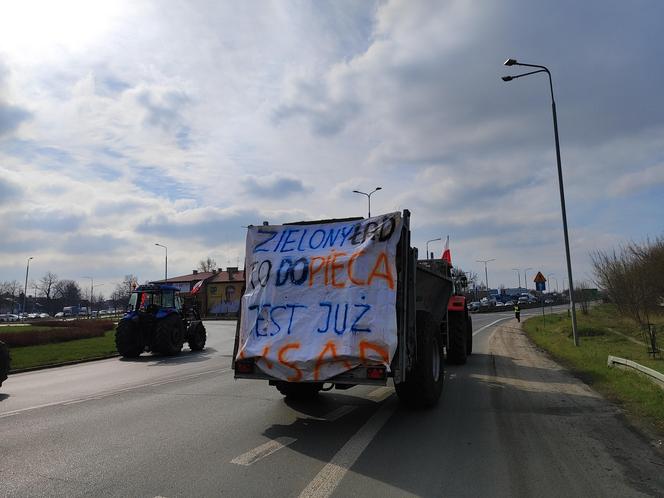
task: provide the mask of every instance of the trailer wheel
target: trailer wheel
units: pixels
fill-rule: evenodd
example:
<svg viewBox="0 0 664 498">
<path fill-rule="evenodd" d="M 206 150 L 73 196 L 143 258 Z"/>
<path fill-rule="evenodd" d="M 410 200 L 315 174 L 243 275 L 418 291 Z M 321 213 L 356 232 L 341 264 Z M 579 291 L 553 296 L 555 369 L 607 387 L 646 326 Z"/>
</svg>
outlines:
<svg viewBox="0 0 664 498">
<path fill-rule="evenodd" d="M 188 342 L 189 346 L 192 351 L 200 351 L 204 349 L 206 341 L 206 331 L 204 325 L 199 321 L 190 325 L 188 333 Z"/>
<path fill-rule="evenodd" d="M 448 312 L 449 342 L 447 352 L 447 358 L 450 363 L 460 365 L 466 363 L 467 357 L 467 325 L 463 314 L 459 312 Z"/>
<path fill-rule="evenodd" d="M 312 399 L 316 397 L 323 386 L 323 383 L 298 383 L 294 382 L 279 381 L 274 384 L 275 386 L 280 393 L 289 399 L 306 400 Z"/>
<path fill-rule="evenodd" d="M 7 379 L 10 367 L 10 361 L 9 348 L 2 342 L 0 342 L 0 387 L 3 382 Z"/>
<path fill-rule="evenodd" d="M 466 349 L 467 355 L 471 355 L 473 348 L 473 333 L 472 318 L 468 314 L 466 322 L 466 330 L 467 336 Z"/>
<path fill-rule="evenodd" d="M 115 334 L 115 340 L 116 348 L 121 356 L 127 358 L 135 358 L 139 357 L 144 348 L 143 344 L 141 342 L 140 334 L 135 324 L 128 320 L 120 320 L 117 326 Z"/>
<path fill-rule="evenodd" d="M 154 347 L 150 349 L 161 354 L 170 356 L 178 354 L 181 350 L 184 342 L 184 326 L 179 316 L 172 314 L 158 321 L 154 333 Z"/>
<path fill-rule="evenodd" d="M 395 385 L 396 391 L 400 400 L 410 406 L 418 408 L 432 407 L 436 405 L 442 392 L 444 379 L 444 365 L 443 350 L 438 329 L 431 315 L 425 312 L 418 312 L 416 317 L 417 333 L 417 360 L 414 370 L 406 374 L 406 381 Z"/>
</svg>

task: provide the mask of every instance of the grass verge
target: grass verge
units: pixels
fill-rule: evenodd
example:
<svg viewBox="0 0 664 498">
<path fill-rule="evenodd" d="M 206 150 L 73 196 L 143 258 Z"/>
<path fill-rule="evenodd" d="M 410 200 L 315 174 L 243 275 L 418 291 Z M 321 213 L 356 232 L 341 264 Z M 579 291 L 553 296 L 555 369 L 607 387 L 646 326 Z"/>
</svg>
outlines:
<svg viewBox="0 0 664 498">
<path fill-rule="evenodd" d="M 619 316 L 615 308 L 609 305 L 602 305 L 591 309 L 588 315 L 577 313 L 580 346 L 575 348 L 571 336 L 571 320 L 564 314 L 546 315 L 545 320 L 540 316 L 531 318 L 524 322 L 524 330 L 535 344 L 548 352 L 553 358 L 607 398 L 621 406 L 625 411 L 627 416 L 636 426 L 652 430 L 660 435 L 664 435 L 664 390 L 641 374 L 618 368 L 608 368 L 607 359 L 609 355 L 630 359 L 660 372 L 664 373 L 664 359 L 653 360 L 647 356 L 646 345 L 633 342 L 641 338 L 637 328 Z M 663 333 L 660 337 L 660 343 L 664 340 Z"/>
<path fill-rule="evenodd" d="M 45 366 L 66 362 L 105 357 L 115 356 L 117 352 L 115 345 L 115 330 L 110 330 L 100 337 L 73 340 L 65 342 L 21 347 L 14 347 L 10 349 L 12 371 L 21 369 Z"/>
</svg>

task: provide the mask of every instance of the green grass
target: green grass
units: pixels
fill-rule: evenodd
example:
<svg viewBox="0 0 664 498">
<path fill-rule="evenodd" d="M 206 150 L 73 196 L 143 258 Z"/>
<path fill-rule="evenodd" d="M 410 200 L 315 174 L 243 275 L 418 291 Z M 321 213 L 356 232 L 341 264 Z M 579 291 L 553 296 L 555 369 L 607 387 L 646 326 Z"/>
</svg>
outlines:
<svg viewBox="0 0 664 498">
<path fill-rule="evenodd" d="M 21 347 L 10 348 L 12 370 L 50 365 L 64 362 L 117 355 L 115 344 L 115 331 L 108 331 L 101 337 L 81 339 L 58 343 Z"/>
<path fill-rule="evenodd" d="M 646 426 L 664 436 L 664 390 L 641 374 L 607 366 L 607 359 L 609 355 L 630 359 L 664 374 L 664 359 L 652 359 L 648 356 L 646 346 L 642 344 L 637 344 L 611 331 L 616 331 L 638 340 L 642 339 L 637 327 L 627 320 L 620 317 L 614 307 L 606 304 L 591 309 L 589 315 L 577 314 L 580 347 L 575 347 L 571 335 L 571 322 L 565 314 L 547 315 L 544 322 L 541 316 L 528 319 L 524 324 L 524 329 L 529 337 L 540 347 L 549 352 L 551 356 L 609 399 L 621 405 L 625 410 L 629 419 L 639 426 Z M 664 342 L 664 326 L 659 336 L 660 349 Z M 657 317 L 657 323 L 664 323 L 664 317 Z"/>
</svg>

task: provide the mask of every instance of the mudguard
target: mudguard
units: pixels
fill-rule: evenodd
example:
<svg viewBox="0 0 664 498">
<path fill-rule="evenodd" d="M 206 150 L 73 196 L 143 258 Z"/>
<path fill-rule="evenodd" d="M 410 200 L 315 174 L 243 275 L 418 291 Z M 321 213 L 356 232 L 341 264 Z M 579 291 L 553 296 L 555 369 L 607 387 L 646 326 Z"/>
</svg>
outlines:
<svg viewBox="0 0 664 498">
<path fill-rule="evenodd" d="M 466 298 L 463 296 L 453 295 L 450 299 L 448 303 L 448 311 L 452 312 L 453 311 L 459 311 L 461 312 L 465 311 L 466 303 Z"/>
</svg>

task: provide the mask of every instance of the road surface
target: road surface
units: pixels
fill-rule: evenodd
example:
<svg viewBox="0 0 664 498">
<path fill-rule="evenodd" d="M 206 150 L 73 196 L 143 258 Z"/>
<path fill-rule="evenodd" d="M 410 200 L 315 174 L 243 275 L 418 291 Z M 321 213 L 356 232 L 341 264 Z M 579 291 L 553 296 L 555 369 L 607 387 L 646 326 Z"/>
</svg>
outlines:
<svg viewBox="0 0 664 498">
<path fill-rule="evenodd" d="M 207 322 L 209 347 L 202 353 L 185 352 L 177 358 L 144 357 L 136 361 L 113 359 L 9 376 L 0 393 L 0 496 L 304 496 L 654 496 L 664 494 L 664 458 L 660 448 L 624 425 L 620 411 L 543 356 L 521 335 L 510 312 L 474 315 L 475 350 L 467 365 L 447 368 L 443 398 L 435 410 L 417 411 L 401 408 L 391 387 L 362 387 L 322 393 L 317 403 L 287 403 L 277 391 L 261 381 L 234 381 L 230 365 L 235 322 Z M 524 310 L 523 317 L 538 310 Z"/>
</svg>

